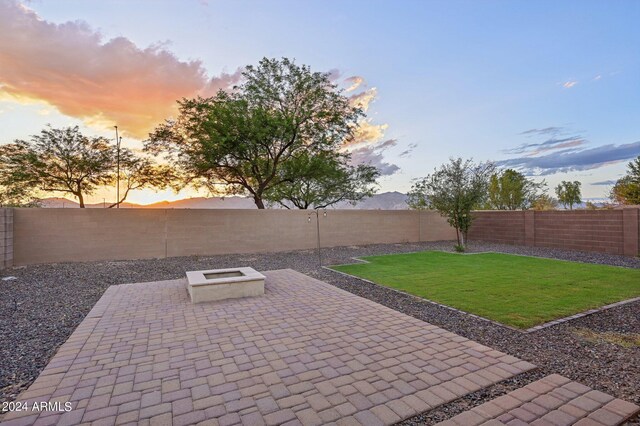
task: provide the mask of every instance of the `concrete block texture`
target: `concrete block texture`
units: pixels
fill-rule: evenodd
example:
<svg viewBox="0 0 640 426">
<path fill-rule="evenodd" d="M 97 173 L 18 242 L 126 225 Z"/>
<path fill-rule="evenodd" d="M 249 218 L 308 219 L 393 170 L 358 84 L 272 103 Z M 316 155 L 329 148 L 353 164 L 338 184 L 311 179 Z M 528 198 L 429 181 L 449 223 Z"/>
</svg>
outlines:
<svg viewBox="0 0 640 426">
<path fill-rule="evenodd" d="M 180 209 L 15 209 L 15 241 L 14 256 L 16 265 L 61 262 L 175 257 L 180 256 L 289 251 L 317 248 L 319 227 L 321 247 L 445 240 L 455 239 L 455 232 L 438 213 L 423 211 L 346 210 L 322 210 L 318 212 L 305 210 L 212 210 Z"/>
<path fill-rule="evenodd" d="M 634 208 L 629 208 L 627 209 L 623 209 L 623 254 L 629 256 L 635 256 L 640 254 L 640 235 L 639 231 L 640 225 L 640 209 Z"/>
<path fill-rule="evenodd" d="M 601 252 L 618 255 L 636 256 L 639 252 L 638 209 L 624 209 L 620 210 L 600 210 L 596 211 L 584 210 L 562 211 L 479 211 L 474 213 L 475 217 L 469 235 L 470 240 L 479 240 L 500 243 L 596 252 Z"/>
<path fill-rule="evenodd" d="M 0 269 L 4 269 L 13 266 L 14 251 L 13 246 L 14 236 L 13 225 L 13 214 L 14 210 L 10 208 L 0 208 Z"/>
</svg>

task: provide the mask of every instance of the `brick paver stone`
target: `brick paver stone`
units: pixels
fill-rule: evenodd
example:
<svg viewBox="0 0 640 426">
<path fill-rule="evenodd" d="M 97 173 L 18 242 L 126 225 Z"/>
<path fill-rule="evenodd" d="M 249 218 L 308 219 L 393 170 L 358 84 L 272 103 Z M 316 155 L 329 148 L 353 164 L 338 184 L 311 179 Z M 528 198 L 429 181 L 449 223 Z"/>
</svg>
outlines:
<svg viewBox="0 0 640 426">
<path fill-rule="evenodd" d="M 640 407 L 633 404 L 610 396 L 599 391 L 593 391 L 588 387 L 556 374 L 553 374 L 458 415 L 438 425 L 448 426 L 520 424 L 565 426 L 572 425 L 578 425 L 607 426 L 620 424 L 640 411 Z M 499 402 L 502 400 L 509 400 L 509 404 Z M 536 399 L 544 404 L 536 404 Z M 561 399 L 560 405 L 556 402 Z"/>
<path fill-rule="evenodd" d="M 260 423 L 271 424 L 315 424 L 331 422 L 353 424 L 390 424 L 534 367 L 533 365 L 289 269 L 266 272 L 265 296 L 199 304 L 190 303 L 184 280 L 119 285 L 110 287 L 28 390 L 18 400 L 71 402 L 73 411 L 60 417 L 60 421 L 112 423 L 132 420 L 141 424 L 182 424 L 212 421 L 218 424 Z M 8 412 L 2 419 L 7 425 L 33 422 L 53 415 L 49 412 Z M 606 410 L 623 415 L 629 408 L 615 402 Z M 596 404 L 604 405 L 602 395 L 594 394 Z"/>
</svg>

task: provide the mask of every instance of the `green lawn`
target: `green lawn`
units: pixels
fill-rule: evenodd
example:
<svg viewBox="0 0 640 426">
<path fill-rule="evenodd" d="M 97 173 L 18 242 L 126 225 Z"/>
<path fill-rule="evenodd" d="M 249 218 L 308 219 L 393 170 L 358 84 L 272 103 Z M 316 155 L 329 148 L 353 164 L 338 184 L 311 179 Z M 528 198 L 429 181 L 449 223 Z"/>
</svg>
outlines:
<svg viewBox="0 0 640 426">
<path fill-rule="evenodd" d="M 358 276 L 377 283 L 519 328 L 526 328 L 622 300 L 640 296 L 640 270 L 539 258 L 494 253 L 472 254 L 460 254 L 429 251 L 417 253 L 377 256 L 362 258 L 371 263 L 333 266 L 335 270 Z"/>
</svg>

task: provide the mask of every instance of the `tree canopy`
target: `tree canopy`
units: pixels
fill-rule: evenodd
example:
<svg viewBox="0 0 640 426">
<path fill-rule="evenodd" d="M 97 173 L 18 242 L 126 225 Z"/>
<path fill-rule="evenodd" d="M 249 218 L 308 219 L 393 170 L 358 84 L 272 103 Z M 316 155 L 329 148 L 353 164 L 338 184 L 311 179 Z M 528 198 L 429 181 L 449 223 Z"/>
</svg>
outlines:
<svg viewBox="0 0 640 426">
<path fill-rule="evenodd" d="M 581 203 L 581 182 L 577 181 L 569 182 L 571 181 L 562 181 L 556 188 L 556 193 L 558 200 L 566 209 L 567 205 L 571 211 L 574 205 Z"/>
<path fill-rule="evenodd" d="M 4 205 L 21 206 L 33 206 L 38 205 L 36 195 L 51 193 L 66 193 L 75 196 L 78 200 L 81 208 L 85 208 L 85 197 L 92 194 L 100 187 L 116 184 L 116 149 L 107 139 L 100 137 L 86 137 L 76 126 L 58 129 L 49 127 L 43 130 L 28 141 L 18 140 L 13 143 L 0 146 L 0 200 Z M 170 167 L 165 165 L 157 165 L 150 159 L 139 156 L 126 148 L 122 148 L 120 158 L 121 179 L 125 185 L 124 195 L 111 206 L 124 202 L 131 190 L 151 187 L 164 188 L 168 186 L 174 177 Z"/>
<path fill-rule="evenodd" d="M 491 176 L 488 189 L 488 197 L 487 204 L 490 209 L 506 210 L 530 209 L 535 202 L 540 196 L 546 185 L 545 182 L 538 183 L 526 178 L 523 174 L 512 169 L 506 169 Z"/>
<path fill-rule="evenodd" d="M 485 202 L 490 178 L 494 172 L 494 167 L 492 163 L 484 163 L 476 164 L 471 160 L 465 160 L 457 158 L 435 170 L 432 174 L 415 182 L 408 194 L 410 207 L 418 209 L 434 209 L 447 219 L 448 223 L 456 229 L 458 245 L 462 246 L 466 245 L 467 237 L 473 218 L 471 211 Z"/>
<path fill-rule="evenodd" d="M 556 199 L 546 194 L 542 194 L 533 202 L 532 209 L 540 211 L 553 210 L 557 208 L 558 202 Z"/>
<path fill-rule="evenodd" d="M 313 155 L 304 154 L 284 164 L 281 171 L 282 175 L 281 184 L 266 192 L 265 199 L 270 202 L 278 204 L 286 208 L 294 207 L 299 209 L 318 208 L 324 208 L 344 201 L 355 203 L 374 194 L 376 190 L 376 179 L 379 175 L 379 171 L 373 166 L 362 164 L 355 166 L 349 165 L 349 155 L 330 152 L 324 152 Z"/>
<path fill-rule="evenodd" d="M 611 190 L 610 198 L 617 203 L 627 205 L 640 205 L 640 156 L 629 163 L 626 175 L 619 179 Z"/>
<path fill-rule="evenodd" d="M 109 208 L 115 207 L 125 201 L 132 190 L 137 190 L 145 188 L 164 189 L 173 184 L 177 179 L 173 170 L 169 165 L 163 164 L 156 164 L 150 159 L 136 155 L 133 151 L 127 148 L 121 148 L 120 153 L 120 165 L 119 169 L 120 177 L 120 183 L 122 186 L 122 194 L 119 200 L 109 206 Z M 114 180 L 118 177 L 114 175 Z"/>
<path fill-rule="evenodd" d="M 231 93 L 220 91 L 213 97 L 180 100 L 178 117 L 156 127 L 144 147 L 151 153 L 162 153 L 177 167 L 184 178 L 184 184 L 203 185 L 215 193 L 250 194 L 258 208 L 265 208 L 265 195 L 284 183 L 292 183 L 295 177 L 283 172 L 283 168 L 296 169 L 290 162 L 304 163 L 305 157 L 336 151 L 346 141 L 352 140 L 361 110 L 350 105 L 349 101 L 330 80 L 328 73 L 312 72 L 308 66 L 300 66 L 285 58 L 281 60 L 263 58 L 257 66 L 248 66 L 243 73 L 243 80 Z"/>
<path fill-rule="evenodd" d="M 80 207 L 84 207 L 84 196 L 93 193 L 97 187 L 109 183 L 113 177 L 111 173 L 113 150 L 106 139 L 101 137 L 84 137 L 77 126 L 59 129 L 49 127 L 41 131 L 40 135 L 34 135 L 29 142 L 20 140 L 5 146 L 2 161 L 4 184 L 11 188 L 35 189 L 44 192 L 56 192 L 69 193 L 78 198 Z"/>
</svg>

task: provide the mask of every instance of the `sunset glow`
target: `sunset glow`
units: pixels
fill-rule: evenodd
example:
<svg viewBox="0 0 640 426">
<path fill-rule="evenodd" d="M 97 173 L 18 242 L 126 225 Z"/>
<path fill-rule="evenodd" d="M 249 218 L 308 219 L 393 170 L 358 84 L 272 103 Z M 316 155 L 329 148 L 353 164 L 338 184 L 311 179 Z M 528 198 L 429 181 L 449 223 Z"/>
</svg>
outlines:
<svg viewBox="0 0 640 426">
<path fill-rule="evenodd" d="M 553 186 L 562 180 L 582 180 L 584 198 L 605 197 L 612 183 L 624 173 L 626 162 L 640 154 L 640 57 L 636 54 L 640 41 L 640 2 L 595 2 L 422 1 L 390 2 L 323 2 L 269 1 L 101 2 L 0 0 L 0 124 L 3 130 L 0 144 L 28 138 L 49 124 L 56 126 L 80 125 L 84 133 L 114 139 L 113 125 L 121 129 L 124 145 L 139 150 L 152 128 L 176 114 L 177 99 L 211 95 L 239 83 L 243 67 L 266 57 L 289 57 L 318 71 L 326 71 L 347 96 L 367 113 L 350 148 L 354 161 L 372 163 L 382 171 L 381 191 L 407 191 L 413 179 L 427 174 L 453 155 L 496 161 L 498 165 L 516 168 Z M 143 190 L 133 192 L 127 201 L 143 204 L 207 194 L 189 189 L 180 192 Z M 103 188 L 87 199 L 92 204 L 115 198 L 115 189 Z"/>
</svg>

